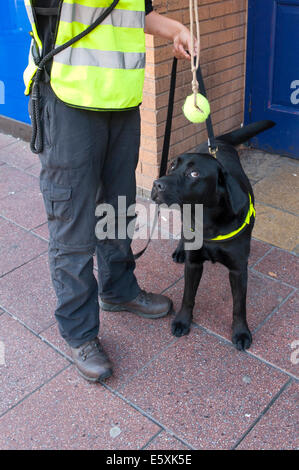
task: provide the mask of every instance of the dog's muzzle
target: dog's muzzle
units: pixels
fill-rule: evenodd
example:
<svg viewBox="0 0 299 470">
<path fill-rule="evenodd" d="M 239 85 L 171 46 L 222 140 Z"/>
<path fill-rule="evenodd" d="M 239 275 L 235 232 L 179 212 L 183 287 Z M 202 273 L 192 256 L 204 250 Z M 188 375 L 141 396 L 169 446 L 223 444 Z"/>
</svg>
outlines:
<svg viewBox="0 0 299 470">
<path fill-rule="evenodd" d="M 161 195 L 165 192 L 166 188 L 166 184 L 162 181 L 160 179 L 153 181 L 153 185 L 151 195 L 152 200 L 157 201 L 158 203 L 159 195 Z"/>
</svg>

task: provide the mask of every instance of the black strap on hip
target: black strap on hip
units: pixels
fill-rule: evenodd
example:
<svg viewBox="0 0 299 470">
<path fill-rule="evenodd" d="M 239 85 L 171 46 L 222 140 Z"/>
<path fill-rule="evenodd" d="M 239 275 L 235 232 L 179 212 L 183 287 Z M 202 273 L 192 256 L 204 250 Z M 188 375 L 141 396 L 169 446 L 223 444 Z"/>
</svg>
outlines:
<svg viewBox="0 0 299 470">
<path fill-rule="evenodd" d="M 34 7 L 35 12 L 37 15 L 44 16 L 58 16 L 59 12 L 59 7 L 52 7 L 54 8 L 48 7 Z"/>
<path fill-rule="evenodd" d="M 120 0 L 114 0 L 112 4 L 105 10 L 99 18 L 82 32 L 65 43 L 64 44 L 53 49 L 41 59 L 39 55 L 37 45 L 34 40 L 32 53 L 35 63 L 38 67 L 34 76 L 31 95 L 32 103 L 32 114 L 31 118 L 32 122 L 32 136 L 30 146 L 32 152 L 38 154 L 43 151 L 43 141 L 40 117 L 40 109 L 39 105 L 40 93 L 39 86 L 41 79 L 41 75 L 44 69 L 45 64 L 53 58 L 57 54 L 69 47 L 87 35 L 99 25 L 112 11 Z"/>
</svg>

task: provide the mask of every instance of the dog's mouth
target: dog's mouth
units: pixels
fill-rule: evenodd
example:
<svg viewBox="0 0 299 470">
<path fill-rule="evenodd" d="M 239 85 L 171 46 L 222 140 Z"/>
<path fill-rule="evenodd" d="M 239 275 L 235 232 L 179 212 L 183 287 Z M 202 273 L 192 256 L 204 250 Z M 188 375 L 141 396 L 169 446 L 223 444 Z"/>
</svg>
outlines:
<svg viewBox="0 0 299 470">
<path fill-rule="evenodd" d="M 161 194 L 158 189 L 153 186 L 151 193 L 151 199 L 157 204 L 162 204 L 164 202 L 162 198 L 161 199 Z"/>
</svg>

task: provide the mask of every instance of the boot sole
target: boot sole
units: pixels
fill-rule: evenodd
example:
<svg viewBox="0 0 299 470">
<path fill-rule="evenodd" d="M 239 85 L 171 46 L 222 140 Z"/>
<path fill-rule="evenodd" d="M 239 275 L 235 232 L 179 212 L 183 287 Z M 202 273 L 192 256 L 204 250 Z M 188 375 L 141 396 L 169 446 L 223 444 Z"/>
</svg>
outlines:
<svg viewBox="0 0 299 470">
<path fill-rule="evenodd" d="M 113 305 L 102 302 L 100 302 L 100 308 L 105 311 L 117 312 L 124 311 L 135 314 L 143 318 L 153 319 L 157 318 L 161 318 L 167 316 L 170 312 L 172 308 L 172 303 L 171 303 L 169 308 L 167 311 L 157 314 L 146 314 L 142 312 L 138 311 L 134 309 L 130 309 L 130 310 L 126 309 L 126 307 L 122 307 L 117 305 Z"/>
<path fill-rule="evenodd" d="M 86 381 L 94 383 L 101 382 L 101 381 L 106 379 L 112 376 L 112 370 L 110 369 L 97 378 L 91 378 L 87 376 L 77 368 L 78 373 L 83 377 Z"/>
</svg>

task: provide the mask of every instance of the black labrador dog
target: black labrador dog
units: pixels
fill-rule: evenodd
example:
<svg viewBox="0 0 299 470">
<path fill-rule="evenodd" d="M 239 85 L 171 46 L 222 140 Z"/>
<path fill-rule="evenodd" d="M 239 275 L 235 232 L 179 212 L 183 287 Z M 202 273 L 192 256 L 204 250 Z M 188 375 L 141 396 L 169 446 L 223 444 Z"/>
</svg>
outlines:
<svg viewBox="0 0 299 470">
<path fill-rule="evenodd" d="M 246 321 L 246 300 L 248 269 L 251 235 L 254 223 L 254 197 L 252 187 L 241 165 L 235 146 L 245 142 L 257 134 L 274 126 L 274 121 L 259 121 L 217 138 L 218 151 L 216 158 L 209 154 L 207 143 L 200 145 L 197 153 L 188 153 L 181 155 L 172 162 L 168 174 L 154 182 L 151 197 L 158 204 L 165 204 L 169 206 L 175 203 L 182 209 L 184 204 L 189 204 L 191 208 L 191 231 L 195 228 L 194 210 L 196 204 L 203 204 L 202 220 L 203 234 L 203 243 L 200 249 L 184 250 L 186 239 L 183 235 L 173 256 L 175 262 L 185 262 L 185 283 L 182 304 L 172 323 L 172 333 L 178 337 L 189 333 L 196 294 L 203 270 L 203 263 L 208 260 L 213 263 L 218 262 L 228 267 L 233 302 L 232 341 L 238 350 L 244 350 L 250 347 L 252 341 L 252 337 Z"/>
</svg>

